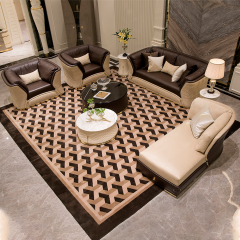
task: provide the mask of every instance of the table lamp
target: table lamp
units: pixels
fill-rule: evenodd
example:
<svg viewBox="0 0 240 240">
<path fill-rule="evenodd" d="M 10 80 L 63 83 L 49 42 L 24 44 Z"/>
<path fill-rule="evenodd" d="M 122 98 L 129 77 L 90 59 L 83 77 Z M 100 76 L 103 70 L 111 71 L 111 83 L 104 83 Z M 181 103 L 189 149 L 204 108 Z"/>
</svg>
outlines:
<svg viewBox="0 0 240 240">
<path fill-rule="evenodd" d="M 208 64 L 205 74 L 206 77 L 210 79 L 209 86 L 210 84 L 210 89 L 208 89 L 208 93 L 214 93 L 214 89 L 213 89 L 216 83 L 216 79 L 220 79 L 224 77 L 225 66 L 225 62 L 224 60 L 215 58 L 216 59 L 211 59 Z"/>
</svg>

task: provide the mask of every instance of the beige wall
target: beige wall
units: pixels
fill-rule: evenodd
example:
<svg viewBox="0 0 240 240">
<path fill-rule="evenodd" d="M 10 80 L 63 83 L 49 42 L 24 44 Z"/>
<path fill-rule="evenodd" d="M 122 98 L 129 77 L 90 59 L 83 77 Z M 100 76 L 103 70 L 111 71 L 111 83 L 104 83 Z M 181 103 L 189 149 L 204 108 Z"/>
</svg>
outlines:
<svg viewBox="0 0 240 240">
<path fill-rule="evenodd" d="M 124 28 L 128 28 L 132 29 L 132 34 L 134 39 L 130 39 L 128 42 L 128 47 L 127 52 L 131 53 L 152 45 L 157 45 L 164 46 L 164 40 L 165 18 L 165 6 L 166 0 L 98 0 L 100 28 L 101 41 L 102 47 L 107 49 L 110 51 L 113 58 L 124 52 L 123 51 L 122 46 L 123 44 L 118 41 L 117 37 L 113 34 L 117 31 Z"/>
<path fill-rule="evenodd" d="M 19 21 L 24 20 L 24 16 L 22 10 L 20 2 L 20 0 L 14 0 L 14 3 L 16 11 L 18 18 Z"/>
<path fill-rule="evenodd" d="M 98 0 L 99 18 L 100 27 L 101 43 L 102 47 L 110 51 L 112 57 L 117 56 L 118 54 L 116 42 L 116 36 L 112 35 L 114 34 L 116 30 L 115 23 L 115 10 L 114 6 L 115 0 Z"/>
<path fill-rule="evenodd" d="M 7 27 L 6 25 L 12 44 L 13 45 L 15 45 L 20 44 L 24 42 L 23 39 L 22 34 L 19 23 L 17 15 L 13 1 L 7 0 L 0 0 L 0 1 L 3 11 Z M 0 20 L 1 22 L 1 18 Z"/>
</svg>

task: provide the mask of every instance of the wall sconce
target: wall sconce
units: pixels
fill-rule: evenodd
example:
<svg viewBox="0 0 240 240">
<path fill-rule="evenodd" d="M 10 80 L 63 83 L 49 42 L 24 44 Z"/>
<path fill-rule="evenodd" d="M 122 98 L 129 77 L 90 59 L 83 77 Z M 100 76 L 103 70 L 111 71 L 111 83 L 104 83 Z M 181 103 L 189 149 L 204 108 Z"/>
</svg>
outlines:
<svg viewBox="0 0 240 240">
<path fill-rule="evenodd" d="M 224 60 L 215 58 L 216 59 L 211 59 L 208 64 L 205 74 L 206 77 L 210 79 L 209 86 L 210 84 L 210 89 L 208 89 L 208 93 L 214 93 L 214 89 L 213 89 L 216 83 L 216 79 L 220 79 L 224 77 L 225 66 L 225 62 Z"/>
</svg>

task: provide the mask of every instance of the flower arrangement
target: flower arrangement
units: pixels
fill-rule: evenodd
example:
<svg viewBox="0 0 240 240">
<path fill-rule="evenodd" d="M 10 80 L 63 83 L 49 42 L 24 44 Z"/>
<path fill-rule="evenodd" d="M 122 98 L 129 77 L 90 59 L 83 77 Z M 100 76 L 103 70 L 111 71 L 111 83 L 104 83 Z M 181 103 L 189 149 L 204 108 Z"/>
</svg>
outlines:
<svg viewBox="0 0 240 240">
<path fill-rule="evenodd" d="M 127 29 L 123 28 L 125 29 L 120 30 L 113 35 L 116 35 L 117 36 L 119 41 L 124 44 L 123 47 L 124 52 L 123 56 L 127 56 L 126 51 L 127 47 L 127 43 L 128 41 L 132 36 L 131 32 L 130 34 L 131 30 L 132 29 L 125 28 Z"/>
</svg>

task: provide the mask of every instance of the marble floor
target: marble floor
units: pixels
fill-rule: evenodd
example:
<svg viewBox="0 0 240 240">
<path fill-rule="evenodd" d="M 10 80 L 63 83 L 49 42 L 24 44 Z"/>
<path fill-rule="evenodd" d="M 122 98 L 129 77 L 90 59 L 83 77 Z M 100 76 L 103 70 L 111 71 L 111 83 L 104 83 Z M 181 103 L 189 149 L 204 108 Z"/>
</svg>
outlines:
<svg viewBox="0 0 240 240">
<path fill-rule="evenodd" d="M 199 180 L 195 182 L 185 194 L 177 200 L 164 192 L 162 192 L 135 214 L 118 226 L 102 239 L 107 240 L 129 239 L 132 240 L 146 239 L 161 240 L 212 240 L 216 239 L 221 240 L 228 240 L 232 239 L 232 232 L 231 223 L 233 214 L 238 209 L 228 203 L 230 192 L 230 186 L 228 181 L 221 171 L 225 171 L 229 176 L 233 183 L 234 189 L 233 201 L 240 205 L 240 157 L 239 153 L 240 139 L 240 129 L 225 140 L 223 153 L 215 163 L 209 167 Z M 56 239 L 77 240 L 85 240 L 90 239 L 61 202 L 31 164 L 12 139 L 2 125 L 0 125 L 0 208 L 4 210 L 10 217 L 10 233 L 9 240 L 16 240 L 43 239 L 50 240 Z M 219 101 L 231 106 L 235 110 L 237 120 L 240 121 L 240 105 L 238 100 L 224 94 L 221 94 Z M 1 78 L 0 81 L 0 106 L 4 106 L 10 102 L 9 93 Z M 55 58 L 50 60 L 59 64 L 59 59 Z"/>
<path fill-rule="evenodd" d="M 0 66 L 8 63 L 16 61 L 27 58 L 31 56 L 34 56 L 34 52 L 30 41 L 28 42 L 24 42 L 23 44 L 15 45 L 13 46 L 13 50 L 1 53 L 0 54 Z"/>
</svg>

